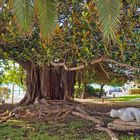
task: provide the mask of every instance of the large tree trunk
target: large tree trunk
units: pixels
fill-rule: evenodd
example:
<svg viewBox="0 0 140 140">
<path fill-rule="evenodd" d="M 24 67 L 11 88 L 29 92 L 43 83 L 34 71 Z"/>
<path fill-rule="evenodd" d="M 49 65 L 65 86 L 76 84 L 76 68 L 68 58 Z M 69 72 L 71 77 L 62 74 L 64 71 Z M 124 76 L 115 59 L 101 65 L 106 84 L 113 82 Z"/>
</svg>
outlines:
<svg viewBox="0 0 140 140">
<path fill-rule="evenodd" d="M 37 67 L 32 65 L 28 65 L 28 66 L 26 69 L 26 93 L 25 97 L 21 100 L 20 104 L 30 104 L 35 102 L 35 100 L 40 100 L 38 99 L 44 98 L 52 100 L 60 100 L 73 98 L 74 89 L 75 79 L 75 72 L 73 72 L 65 71 L 63 67 L 60 67 L 56 69 L 54 69 L 54 67 L 49 66 L 45 64 L 41 67 Z"/>
</svg>

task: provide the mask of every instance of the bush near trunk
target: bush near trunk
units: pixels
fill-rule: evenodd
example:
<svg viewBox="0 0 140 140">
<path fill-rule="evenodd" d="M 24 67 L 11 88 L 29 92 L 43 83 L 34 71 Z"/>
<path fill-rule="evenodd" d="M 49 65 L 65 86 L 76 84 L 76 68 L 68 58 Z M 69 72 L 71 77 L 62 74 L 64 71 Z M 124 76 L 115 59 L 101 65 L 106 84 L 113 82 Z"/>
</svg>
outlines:
<svg viewBox="0 0 140 140">
<path fill-rule="evenodd" d="M 6 87 L 0 87 L 0 98 L 4 98 L 8 99 L 10 94 L 8 93 L 10 93 L 10 89 L 9 89 Z"/>
<path fill-rule="evenodd" d="M 129 92 L 131 94 L 140 94 L 140 89 L 139 88 L 137 89 L 130 89 Z"/>
<path fill-rule="evenodd" d="M 89 85 L 86 87 L 87 95 L 90 96 L 98 96 L 98 95 L 101 90 L 100 88 L 94 88 L 93 86 Z M 102 92 L 104 93 L 104 88 Z"/>
<path fill-rule="evenodd" d="M 86 85 L 85 94 L 87 96 L 98 96 L 100 91 L 102 90 L 99 88 L 94 88 L 94 87 L 90 85 Z M 74 97 L 80 98 L 83 91 L 83 86 L 80 87 L 76 86 L 75 85 L 75 90 Z M 104 90 L 103 88 L 103 92 L 104 94 Z"/>
</svg>

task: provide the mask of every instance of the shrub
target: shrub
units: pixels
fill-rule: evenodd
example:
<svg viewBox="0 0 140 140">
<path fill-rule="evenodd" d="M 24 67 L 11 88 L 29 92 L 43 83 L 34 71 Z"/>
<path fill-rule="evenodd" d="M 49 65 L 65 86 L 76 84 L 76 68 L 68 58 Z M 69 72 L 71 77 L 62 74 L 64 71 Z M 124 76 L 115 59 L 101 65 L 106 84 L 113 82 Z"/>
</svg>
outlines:
<svg viewBox="0 0 140 140">
<path fill-rule="evenodd" d="M 99 88 L 94 88 L 94 87 L 90 85 L 89 84 L 86 88 L 87 95 L 90 96 L 98 96 L 98 92 L 99 93 L 101 89 Z M 104 90 L 103 91 L 104 93 Z"/>
<path fill-rule="evenodd" d="M 99 91 L 100 93 L 100 88 L 94 88 L 93 86 L 89 85 L 87 85 L 85 91 L 85 93 L 86 91 L 85 96 L 98 96 Z M 74 97 L 78 97 L 77 98 L 81 97 L 81 95 L 83 91 L 83 85 L 80 87 L 79 88 L 76 84 L 75 88 L 75 92 Z M 104 93 L 104 90 L 103 91 Z"/>
<path fill-rule="evenodd" d="M 140 94 L 140 89 L 130 89 L 129 92 L 131 94 Z"/>
<path fill-rule="evenodd" d="M 9 89 L 6 87 L 0 87 L 0 98 L 4 98 L 8 99 L 9 97 L 10 89 Z"/>
<path fill-rule="evenodd" d="M 75 86 L 74 97 L 78 98 L 81 97 L 82 92 L 83 88 L 81 85 L 81 87 L 77 86 Z"/>
<path fill-rule="evenodd" d="M 88 96 L 94 96 L 95 92 L 94 93 L 95 90 L 93 86 L 89 85 L 87 85 L 86 88 L 86 92 Z"/>
</svg>

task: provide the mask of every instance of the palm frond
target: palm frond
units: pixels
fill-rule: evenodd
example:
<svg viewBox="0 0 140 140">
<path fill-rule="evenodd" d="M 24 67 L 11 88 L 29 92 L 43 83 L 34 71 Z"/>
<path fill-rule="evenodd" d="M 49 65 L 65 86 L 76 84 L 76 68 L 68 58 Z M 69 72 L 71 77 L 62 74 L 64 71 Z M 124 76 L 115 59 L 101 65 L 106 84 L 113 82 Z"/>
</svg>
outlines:
<svg viewBox="0 0 140 140">
<path fill-rule="evenodd" d="M 5 4 L 5 0 L 0 0 L 0 9 L 3 8 L 4 4 Z"/>
<path fill-rule="evenodd" d="M 33 11 L 34 9 L 33 4 L 31 0 L 10 0 L 10 1 L 12 4 L 13 10 L 14 8 L 14 13 L 18 22 L 18 24 L 23 32 L 24 33 L 29 33 L 31 30 L 31 26 L 33 19 L 34 12 Z"/>
<path fill-rule="evenodd" d="M 127 1 L 131 4 L 132 4 L 133 7 L 137 9 L 138 8 L 140 8 L 140 0 L 131 0 Z"/>
<path fill-rule="evenodd" d="M 3 1 L 1 0 L 0 3 L 0 8 L 3 7 Z"/>
<path fill-rule="evenodd" d="M 54 29 L 55 25 L 56 13 L 56 4 L 55 0 L 37 0 L 36 3 L 37 15 L 39 23 L 40 28 L 41 38 L 44 40 L 48 40 L 48 39 L 52 33 Z"/>
<path fill-rule="evenodd" d="M 121 4 L 120 0 L 98 0 L 98 1 L 96 0 L 98 13 L 99 15 L 99 22 L 101 30 L 103 34 L 104 40 L 105 41 L 109 42 L 110 40 L 114 40 L 116 37 L 117 32 L 119 27 L 120 21 L 120 17 L 119 19 L 121 10 Z"/>
</svg>

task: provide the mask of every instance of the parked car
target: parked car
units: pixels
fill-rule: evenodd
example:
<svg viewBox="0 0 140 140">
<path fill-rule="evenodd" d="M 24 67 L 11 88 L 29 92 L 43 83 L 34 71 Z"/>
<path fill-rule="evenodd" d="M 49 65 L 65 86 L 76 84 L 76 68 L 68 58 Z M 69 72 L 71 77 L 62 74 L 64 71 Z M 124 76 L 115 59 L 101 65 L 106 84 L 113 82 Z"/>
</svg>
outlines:
<svg viewBox="0 0 140 140">
<path fill-rule="evenodd" d="M 106 94 L 109 95 L 118 94 L 122 93 L 122 88 L 120 87 L 112 87 L 106 91 Z"/>
<path fill-rule="evenodd" d="M 117 93 L 122 92 L 122 89 L 120 88 L 115 88 L 117 87 L 110 89 L 109 91 L 109 95 L 114 94 L 112 93 Z"/>
</svg>

